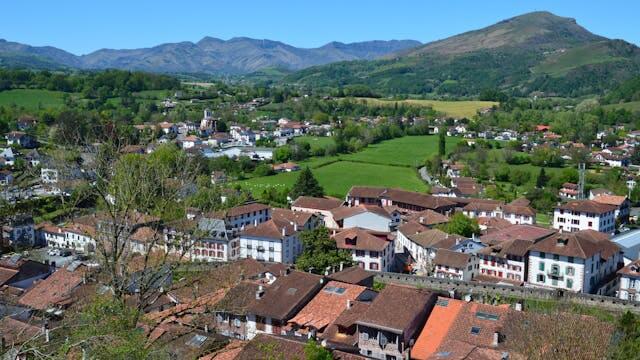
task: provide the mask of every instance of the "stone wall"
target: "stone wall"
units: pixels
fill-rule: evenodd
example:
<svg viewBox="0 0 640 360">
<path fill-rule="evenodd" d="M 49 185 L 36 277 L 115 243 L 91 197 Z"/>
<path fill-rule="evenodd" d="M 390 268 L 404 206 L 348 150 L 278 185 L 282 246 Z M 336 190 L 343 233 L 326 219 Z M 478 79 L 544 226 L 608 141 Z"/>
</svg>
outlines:
<svg viewBox="0 0 640 360">
<path fill-rule="evenodd" d="M 629 311 L 640 313 L 640 302 L 630 301 L 612 297 L 577 293 L 528 287 L 520 287 L 504 285 L 480 283 L 403 274 L 395 273 L 375 273 L 375 280 L 384 283 L 394 283 L 405 284 L 427 289 L 443 294 L 449 294 L 452 290 L 456 298 L 461 298 L 466 295 L 470 295 L 475 298 L 485 295 L 498 295 L 505 298 L 548 300 L 561 300 L 580 305 L 597 307 L 612 311 Z"/>
</svg>

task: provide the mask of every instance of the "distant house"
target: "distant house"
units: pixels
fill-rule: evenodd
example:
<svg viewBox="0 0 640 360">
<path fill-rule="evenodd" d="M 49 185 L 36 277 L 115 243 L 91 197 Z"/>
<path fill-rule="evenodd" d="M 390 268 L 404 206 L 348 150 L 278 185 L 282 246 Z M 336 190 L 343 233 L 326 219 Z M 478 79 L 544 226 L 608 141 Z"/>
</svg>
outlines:
<svg viewBox="0 0 640 360">
<path fill-rule="evenodd" d="M 272 165 L 273 170 L 276 172 L 292 172 L 300 170 L 300 166 L 298 164 L 291 162 L 287 162 L 285 163 Z"/>
<path fill-rule="evenodd" d="M 402 235 L 397 236 L 397 241 L 403 244 L 404 251 L 411 257 L 408 260 L 411 266 L 411 270 L 420 273 L 433 273 L 434 260 L 438 252 L 442 249 L 449 250 L 466 238 L 459 235 L 446 233 L 438 229 L 427 229 L 412 234 L 413 231 L 408 231 L 406 225 L 402 225 L 401 228 Z"/>
<path fill-rule="evenodd" d="M 579 195 L 578 186 L 577 184 L 573 183 L 564 183 L 559 191 L 559 195 L 561 198 L 570 199 L 577 199 Z"/>
<path fill-rule="evenodd" d="M 34 221 L 32 217 L 27 215 L 19 215 L 10 219 L 7 225 L 3 226 L 1 230 L 3 233 L 3 237 L 4 241 L 8 241 L 8 244 L 3 245 L 20 246 L 25 246 L 30 247 L 38 245 L 36 241 Z"/>
<path fill-rule="evenodd" d="M 355 186 L 350 189 L 347 195 L 346 199 L 349 206 L 365 205 L 394 206 L 407 211 L 421 211 L 430 209 L 443 214 L 447 214 L 456 208 L 456 203 L 447 198 L 392 188 L 385 188 L 358 186 Z"/>
<path fill-rule="evenodd" d="M 25 131 L 34 128 L 37 124 L 37 120 L 31 116 L 25 115 L 26 116 L 21 116 L 17 121 L 16 123 L 17 127 L 20 131 Z"/>
<path fill-rule="evenodd" d="M 33 149 L 25 154 L 24 159 L 28 162 L 30 166 L 34 167 L 39 165 L 41 162 L 42 157 L 36 149 Z"/>
<path fill-rule="evenodd" d="M 67 307 L 72 304 L 75 300 L 76 291 L 81 287 L 85 279 L 86 267 L 82 265 L 78 266 L 71 266 L 60 269 L 44 280 L 38 283 L 28 291 L 19 299 L 18 303 L 40 311 L 45 311 L 51 309 L 55 310 Z"/>
<path fill-rule="evenodd" d="M 0 170 L 0 186 L 9 186 L 13 184 L 14 179 L 13 174 L 11 171 L 7 170 Z"/>
<path fill-rule="evenodd" d="M 32 136 L 23 132 L 17 131 L 13 131 L 8 133 L 5 137 L 8 145 L 13 146 L 20 146 L 24 148 L 33 148 L 37 146 L 37 140 Z"/>
<path fill-rule="evenodd" d="M 164 121 L 164 122 L 159 123 L 158 126 L 164 134 L 174 134 L 178 132 L 177 126 L 175 124 Z"/>
<path fill-rule="evenodd" d="M 263 286 L 253 282 L 246 281 L 242 281 L 229 290 L 222 300 L 215 304 L 213 309 L 215 325 L 215 331 L 225 336 L 246 341 L 248 337 L 247 321 L 248 317 L 248 308 L 256 299 L 257 294 L 263 293 Z"/>
<path fill-rule="evenodd" d="M 232 229 L 227 228 L 224 220 L 218 219 L 210 219 L 205 216 L 198 219 L 197 232 L 199 235 L 189 250 L 191 259 L 195 261 L 204 261 L 208 262 L 217 261 L 229 261 L 237 259 L 240 254 L 240 241 L 236 236 Z"/>
<path fill-rule="evenodd" d="M 214 219 L 220 219 L 225 221 L 225 223 L 233 229 L 238 230 L 244 227 L 251 225 L 255 226 L 264 222 L 271 218 L 271 208 L 266 205 L 258 203 L 247 204 L 238 206 L 225 210 L 207 214 L 206 217 Z"/>
<path fill-rule="evenodd" d="M 181 147 L 184 149 L 190 149 L 202 144 L 202 140 L 196 136 L 192 135 L 188 135 L 190 136 L 187 136 L 181 140 L 180 141 Z"/>
<path fill-rule="evenodd" d="M 15 163 L 15 155 L 11 147 L 7 147 L 9 148 L 4 148 L 0 149 L 0 160 L 2 160 L 4 165 L 7 166 L 13 166 Z"/>
<path fill-rule="evenodd" d="M 343 204 L 343 200 L 327 197 L 321 198 L 305 196 L 300 196 L 291 204 L 291 210 L 317 214 L 322 218 L 326 227 L 330 228 L 335 226 L 332 213 L 331 211 L 339 207 Z"/>
<path fill-rule="evenodd" d="M 211 183 L 214 185 L 225 183 L 227 180 L 227 178 L 225 172 L 221 171 L 212 171 L 211 176 Z"/>
</svg>

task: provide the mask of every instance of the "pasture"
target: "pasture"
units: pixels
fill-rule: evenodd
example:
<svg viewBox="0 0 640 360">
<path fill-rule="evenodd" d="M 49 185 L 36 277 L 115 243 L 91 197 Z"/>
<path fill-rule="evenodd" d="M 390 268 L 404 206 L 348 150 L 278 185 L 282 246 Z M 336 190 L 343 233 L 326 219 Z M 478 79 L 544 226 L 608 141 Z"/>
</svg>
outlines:
<svg viewBox="0 0 640 360">
<path fill-rule="evenodd" d="M 357 98 L 358 100 L 362 100 L 372 105 L 385 106 L 395 106 L 395 103 L 420 107 L 430 107 L 437 111 L 452 117 L 456 117 L 460 118 L 464 117 L 471 118 L 476 114 L 478 110 L 491 107 L 498 104 L 497 102 L 489 101 L 452 101 L 430 100 L 415 99 L 399 100 L 390 100 L 370 98 Z"/>
<path fill-rule="evenodd" d="M 313 173 L 323 187 L 327 195 L 343 198 L 353 185 L 390 187 L 394 187 L 423 192 L 427 190 L 427 186 L 419 179 L 414 169 L 394 166 L 343 161 L 337 161 L 328 165 L 312 168 Z M 299 172 L 283 173 L 272 176 L 255 178 L 239 182 L 244 187 L 248 189 L 257 196 L 265 189 L 271 187 L 284 188 L 291 188 L 297 179 Z"/>
<path fill-rule="evenodd" d="M 10 106 L 14 105 L 19 107 L 23 107 L 29 110 L 36 110 L 40 108 L 58 108 L 62 107 L 64 103 L 63 98 L 64 92 L 35 89 L 15 89 L 0 92 L 0 106 Z"/>
<path fill-rule="evenodd" d="M 342 159 L 353 161 L 389 165 L 417 167 L 422 166 L 427 158 L 431 157 L 438 152 L 438 147 L 439 137 L 436 135 L 428 135 L 426 136 L 407 136 L 381 142 L 381 143 L 370 145 L 362 151 L 355 153 L 341 156 Z M 446 137 L 446 149 L 449 153 L 459 141 L 463 141 L 463 139 L 458 137 Z"/>
</svg>

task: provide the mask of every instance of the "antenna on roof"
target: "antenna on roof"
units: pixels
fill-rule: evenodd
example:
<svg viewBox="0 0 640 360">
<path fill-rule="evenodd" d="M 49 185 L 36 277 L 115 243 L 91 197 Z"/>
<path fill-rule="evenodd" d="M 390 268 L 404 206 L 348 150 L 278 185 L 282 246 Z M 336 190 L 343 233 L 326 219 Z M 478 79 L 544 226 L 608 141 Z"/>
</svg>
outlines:
<svg viewBox="0 0 640 360">
<path fill-rule="evenodd" d="M 585 163 L 580 163 L 578 166 L 579 173 L 578 194 L 578 199 L 580 200 L 584 199 L 585 183 L 585 167 L 586 169 Z"/>
</svg>

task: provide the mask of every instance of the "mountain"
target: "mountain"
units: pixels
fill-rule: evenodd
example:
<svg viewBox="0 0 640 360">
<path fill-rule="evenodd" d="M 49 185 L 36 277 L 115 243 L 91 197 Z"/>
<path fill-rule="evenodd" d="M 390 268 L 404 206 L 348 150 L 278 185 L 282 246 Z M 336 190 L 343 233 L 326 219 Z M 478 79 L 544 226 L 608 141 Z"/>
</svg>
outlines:
<svg viewBox="0 0 640 360">
<path fill-rule="evenodd" d="M 276 41 L 254 39 L 243 37 L 233 38 L 227 41 L 211 37 L 206 37 L 196 43 L 184 42 L 162 44 L 151 48 L 129 49 L 118 50 L 114 49 L 102 49 L 82 56 L 78 56 L 53 47 L 35 47 L 0 39 L 0 65 L 6 66 L 54 69 L 60 68 L 97 69 L 113 68 L 154 72 L 179 73 L 245 74 L 268 68 L 279 68 L 287 70 L 299 70 L 310 66 L 326 64 L 332 62 L 367 59 L 372 60 L 394 52 L 404 50 L 421 45 L 417 40 L 372 41 L 346 44 L 337 42 L 333 42 L 318 48 L 299 48 Z"/>
<path fill-rule="evenodd" d="M 380 60 L 343 62 L 308 68 L 286 76 L 284 81 L 318 87 L 331 87 L 351 85 L 366 85 L 378 92 L 386 94 L 403 93 L 423 94 L 428 93 L 456 96 L 475 96 L 484 89 L 495 88 L 521 95 L 542 92 L 547 95 L 574 96 L 602 93 L 640 72 L 640 49 L 636 46 L 621 40 L 612 40 L 593 34 L 576 23 L 574 19 L 560 17 L 548 12 L 534 12 L 505 20 L 485 28 L 468 32 L 391 54 Z"/>
</svg>

